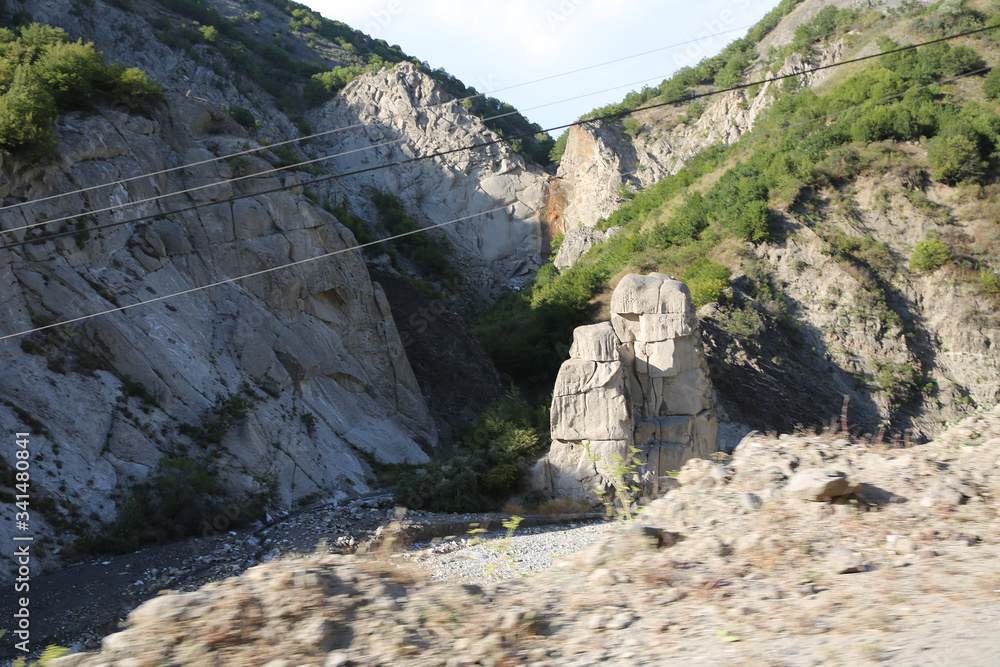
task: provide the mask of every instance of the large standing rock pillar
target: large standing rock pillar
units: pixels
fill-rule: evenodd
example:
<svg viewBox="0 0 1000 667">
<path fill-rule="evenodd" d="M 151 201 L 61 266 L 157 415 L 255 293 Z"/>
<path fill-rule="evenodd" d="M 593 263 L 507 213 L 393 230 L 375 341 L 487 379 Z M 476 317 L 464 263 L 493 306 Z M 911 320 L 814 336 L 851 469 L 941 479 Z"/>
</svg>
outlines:
<svg viewBox="0 0 1000 667">
<path fill-rule="evenodd" d="M 646 276 L 631 274 L 622 279 L 612 296 L 610 322 L 576 328 L 569 358 L 562 366 L 556 381 L 551 412 L 552 447 L 535 469 L 533 486 L 554 495 L 594 500 L 612 484 L 612 466 L 626 457 L 633 445 L 639 449 L 645 480 L 662 477 L 691 458 L 706 458 L 717 449 L 718 424 L 712 408 L 711 387 L 706 361 L 697 341 L 697 321 L 686 285 L 663 274 L 655 273 Z"/>
</svg>

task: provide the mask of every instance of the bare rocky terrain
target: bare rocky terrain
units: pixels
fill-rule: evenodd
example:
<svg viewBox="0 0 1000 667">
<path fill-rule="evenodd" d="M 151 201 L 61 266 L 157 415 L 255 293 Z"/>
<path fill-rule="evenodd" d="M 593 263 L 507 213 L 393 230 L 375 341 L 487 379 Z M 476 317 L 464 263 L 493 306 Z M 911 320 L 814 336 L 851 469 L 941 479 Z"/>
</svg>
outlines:
<svg viewBox="0 0 1000 667">
<path fill-rule="evenodd" d="M 132 612 L 125 630 L 106 637 L 98 654 L 76 653 L 49 663 L 60 667 L 108 665 L 499 665 L 677 664 L 782 665 L 991 665 L 1000 660 L 1000 577 L 996 564 L 1000 549 L 1000 408 L 964 419 L 930 443 L 908 448 L 850 441 L 838 430 L 771 437 L 751 433 L 730 456 L 688 462 L 678 475 L 675 488 L 646 505 L 636 520 L 613 523 L 595 542 L 575 555 L 556 558 L 554 567 L 522 577 L 499 567 L 485 568 L 477 582 L 460 572 L 446 582 L 435 567 L 463 550 L 493 550 L 506 564 L 525 559 L 524 548 L 501 536 L 491 547 L 462 541 L 455 549 L 415 549 L 390 536 L 406 533 L 384 528 L 382 547 L 357 555 L 284 556 L 193 592 L 166 591 Z"/>
</svg>

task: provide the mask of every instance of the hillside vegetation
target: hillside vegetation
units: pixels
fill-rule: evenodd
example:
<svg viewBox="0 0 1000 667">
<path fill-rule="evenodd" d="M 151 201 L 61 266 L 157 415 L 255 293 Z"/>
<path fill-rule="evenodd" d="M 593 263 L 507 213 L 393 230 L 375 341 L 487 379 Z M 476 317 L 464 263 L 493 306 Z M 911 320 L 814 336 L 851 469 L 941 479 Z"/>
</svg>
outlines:
<svg viewBox="0 0 1000 667">
<path fill-rule="evenodd" d="M 32 23 L 15 29 L 0 28 L 0 149 L 8 151 L 42 150 L 49 151 L 54 147 L 53 129 L 58 112 L 85 107 L 96 96 L 103 96 L 137 111 L 144 103 L 162 96 L 162 89 L 139 69 L 105 64 L 102 54 L 80 40 L 71 42 L 66 32 L 61 29 Z"/>
<path fill-rule="evenodd" d="M 887 55 L 840 72 L 823 88 L 798 90 L 795 78 L 788 81 L 738 145 L 714 147 L 691 158 L 678 173 L 636 193 L 597 227 L 622 226 L 625 232 L 597 246 L 561 275 L 552 265 L 543 267 L 531 289 L 502 299 L 480 320 L 479 331 L 500 369 L 532 386 L 543 387 L 563 357 L 574 325 L 607 316 L 601 309 L 620 275 L 633 271 L 658 271 L 684 277 L 697 305 L 719 302 L 705 326 L 745 358 L 805 374 L 841 373 L 880 409 L 859 417 L 868 429 L 885 420 L 899 429 L 911 425 L 924 400 L 936 401 L 926 340 L 902 295 L 906 284 L 947 265 L 949 277 L 984 305 L 978 315 L 985 317 L 998 306 L 995 225 L 970 234 L 955 226 L 949 207 L 935 202 L 926 192 L 954 191 L 984 210 L 997 206 L 1000 120 L 996 112 L 998 74 L 986 75 L 986 60 L 993 61 L 1000 30 Z M 694 86 L 711 84 L 719 88 L 743 80 L 752 60 L 771 68 L 795 51 L 813 59 L 827 44 L 845 40 L 860 49 L 874 41 L 883 53 L 901 46 L 883 34 L 890 27 L 918 42 L 957 32 L 1000 24 L 1000 11 L 980 11 L 960 3 L 942 3 L 928 10 L 910 6 L 886 15 L 827 7 L 795 31 L 795 41 L 786 48 L 754 58 L 754 41 L 739 40 L 717 57 L 680 72 L 657 89 L 631 94 L 623 102 L 593 114 L 635 109 L 650 100 L 677 99 Z M 826 253 L 855 278 L 855 292 L 828 305 L 853 309 L 853 326 L 874 327 L 874 341 L 891 340 L 898 355 L 874 354 L 872 361 L 835 359 L 837 369 L 815 360 L 817 336 L 803 329 L 802 305 L 782 290 L 789 283 L 767 259 L 768 251 L 804 229 L 820 238 Z M 888 183 L 898 181 L 913 184 L 898 197 L 934 223 L 929 236 L 903 256 L 885 238 L 866 230 L 855 194 L 871 186 L 880 192 L 883 216 L 894 217 Z M 758 39 L 797 3 L 785 2 L 750 33 Z M 817 422 L 834 414 L 796 412 L 785 420 Z M 751 87 L 744 99 L 761 93 Z M 758 66 L 748 80 L 762 76 Z"/>
</svg>

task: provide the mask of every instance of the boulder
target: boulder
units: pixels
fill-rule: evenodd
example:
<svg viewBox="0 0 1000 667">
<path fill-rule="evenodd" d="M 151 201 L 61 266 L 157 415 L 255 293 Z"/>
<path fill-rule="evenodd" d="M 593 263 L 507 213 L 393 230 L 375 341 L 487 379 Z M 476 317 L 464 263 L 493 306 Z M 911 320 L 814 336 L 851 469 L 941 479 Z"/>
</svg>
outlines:
<svg viewBox="0 0 1000 667">
<path fill-rule="evenodd" d="M 585 254 L 595 245 L 602 242 L 607 238 L 605 232 L 589 227 L 577 227 L 567 231 L 553 261 L 554 266 L 561 271 L 571 267 L 579 258 Z"/>
<path fill-rule="evenodd" d="M 792 498 L 815 502 L 821 502 L 852 493 L 860 489 L 860 485 L 848 479 L 846 474 L 838 470 L 813 468 L 799 471 L 790 479 L 785 489 L 785 496 Z"/>
</svg>

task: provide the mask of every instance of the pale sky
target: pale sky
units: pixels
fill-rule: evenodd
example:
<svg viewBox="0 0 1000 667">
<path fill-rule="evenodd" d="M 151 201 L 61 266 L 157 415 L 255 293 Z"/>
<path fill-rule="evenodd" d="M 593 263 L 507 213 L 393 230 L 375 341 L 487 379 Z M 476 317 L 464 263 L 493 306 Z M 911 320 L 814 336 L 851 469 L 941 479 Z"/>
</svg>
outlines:
<svg viewBox="0 0 1000 667">
<path fill-rule="evenodd" d="M 570 123 L 591 109 L 621 100 L 628 91 L 641 89 L 644 84 L 656 85 L 683 65 L 693 65 L 705 57 L 714 55 L 777 5 L 778 0 L 664 0 L 497 0 L 473 2 L 469 0 L 303 0 L 305 4 L 329 19 L 339 20 L 390 44 L 398 44 L 408 54 L 426 62 L 433 68 L 441 67 L 479 91 L 488 93 L 517 107 L 528 119 L 546 128 Z M 617 63 L 530 85 L 512 87 L 529 81 L 689 41 L 696 41 Z"/>
</svg>

